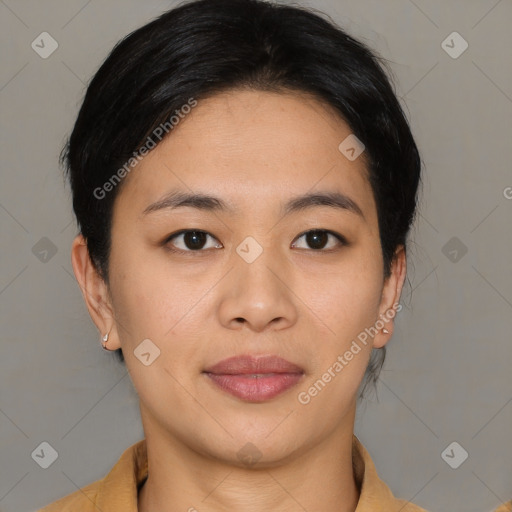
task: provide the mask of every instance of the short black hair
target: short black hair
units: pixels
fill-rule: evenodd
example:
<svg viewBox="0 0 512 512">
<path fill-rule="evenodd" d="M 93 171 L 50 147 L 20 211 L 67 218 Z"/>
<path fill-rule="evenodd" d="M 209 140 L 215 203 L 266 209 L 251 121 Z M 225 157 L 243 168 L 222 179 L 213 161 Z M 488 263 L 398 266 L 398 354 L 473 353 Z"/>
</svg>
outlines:
<svg viewBox="0 0 512 512">
<path fill-rule="evenodd" d="M 113 204 L 123 184 L 103 187 L 140 149 L 152 133 L 192 98 L 197 101 L 218 93 L 240 88 L 287 93 L 293 91 L 309 94 L 333 108 L 347 123 L 351 130 L 364 145 L 369 180 L 376 201 L 385 277 L 389 276 L 394 254 L 399 245 L 406 246 L 406 238 L 415 216 L 421 164 L 419 153 L 408 123 L 385 70 L 386 62 L 364 44 L 350 36 L 325 16 L 301 7 L 270 3 L 262 0 L 193 0 L 179 5 L 128 35 L 116 44 L 89 84 L 73 130 L 61 154 L 61 159 L 70 180 L 74 210 L 80 232 L 84 236 L 92 262 L 107 284 Z M 385 358 L 385 347 L 373 353 L 364 382 L 376 381 Z M 124 358 L 120 348 L 117 353 L 121 362 Z"/>
</svg>

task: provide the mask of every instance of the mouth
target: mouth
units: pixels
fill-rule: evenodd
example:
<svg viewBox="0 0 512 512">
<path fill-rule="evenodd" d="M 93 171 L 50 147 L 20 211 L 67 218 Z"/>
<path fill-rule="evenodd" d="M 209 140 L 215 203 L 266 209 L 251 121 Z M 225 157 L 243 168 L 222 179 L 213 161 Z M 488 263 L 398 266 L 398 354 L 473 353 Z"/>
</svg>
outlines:
<svg viewBox="0 0 512 512">
<path fill-rule="evenodd" d="M 253 402 L 262 402 L 272 399 L 298 384 L 304 375 L 304 369 L 277 356 L 266 356 L 256 357 L 245 355 L 226 359 L 202 371 L 217 388 L 244 401 Z"/>
</svg>

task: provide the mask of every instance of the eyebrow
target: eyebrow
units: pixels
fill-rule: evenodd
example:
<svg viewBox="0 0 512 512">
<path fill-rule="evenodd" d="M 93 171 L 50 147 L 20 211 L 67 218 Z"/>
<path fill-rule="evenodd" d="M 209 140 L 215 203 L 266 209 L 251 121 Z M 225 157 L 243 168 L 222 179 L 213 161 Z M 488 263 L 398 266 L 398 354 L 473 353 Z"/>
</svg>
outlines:
<svg viewBox="0 0 512 512">
<path fill-rule="evenodd" d="M 176 209 L 182 207 L 190 207 L 207 211 L 235 214 L 237 210 L 218 197 L 200 193 L 191 193 L 179 191 L 172 191 L 162 199 L 149 205 L 143 212 L 144 215 L 164 209 Z M 324 192 L 309 193 L 292 198 L 287 203 L 282 206 L 282 215 L 285 216 L 313 207 L 322 206 L 326 206 L 350 212 L 355 214 L 365 219 L 362 210 L 356 202 L 346 195 L 338 192 L 325 191 Z"/>
</svg>

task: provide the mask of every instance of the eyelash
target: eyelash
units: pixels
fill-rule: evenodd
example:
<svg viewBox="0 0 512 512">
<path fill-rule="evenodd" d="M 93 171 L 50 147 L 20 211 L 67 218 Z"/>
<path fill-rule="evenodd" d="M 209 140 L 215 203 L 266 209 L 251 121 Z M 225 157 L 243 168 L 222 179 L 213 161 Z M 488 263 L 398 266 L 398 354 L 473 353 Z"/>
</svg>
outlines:
<svg viewBox="0 0 512 512">
<path fill-rule="evenodd" d="M 202 249 L 194 250 L 189 249 L 185 250 L 170 246 L 170 242 L 174 239 L 182 235 L 189 233 L 198 233 L 205 234 L 216 240 L 217 240 L 213 235 L 201 230 L 191 229 L 187 229 L 172 234 L 165 238 L 162 244 L 171 252 L 184 254 L 203 253 L 208 249 Z M 337 239 L 338 243 L 338 247 L 335 247 L 327 249 L 298 249 L 301 250 L 310 250 L 316 252 L 327 252 L 329 253 L 339 249 L 342 246 L 348 246 L 349 244 L 344 236 L 331 230 L 319 229 L 313 229 L 306 231 L 297 236 L 296 240 L 301 238 L 311 233 L 318 233 L 327 234 Z"/>
</svg>

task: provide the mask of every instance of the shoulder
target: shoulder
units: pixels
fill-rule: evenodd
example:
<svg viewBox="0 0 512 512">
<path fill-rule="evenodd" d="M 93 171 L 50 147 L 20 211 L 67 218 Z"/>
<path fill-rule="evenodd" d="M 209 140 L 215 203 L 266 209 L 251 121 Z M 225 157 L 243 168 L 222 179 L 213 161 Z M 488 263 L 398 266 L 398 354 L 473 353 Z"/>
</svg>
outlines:
<svg viewBox="0 0 512 512">
<path fill-rule="evenodd" d="M 118 510 L 125 512 L 137 511 L 137 487 L 147 477 L 148 467 L 146 443 L 144 438 L 125 450 L 117 462 L 106 476 L 67 495 L 37 511 L 40 512 L 92 512 Z"/>
<path fill-rule="evenodd" d="M 97 512 L 97 508 L 95 505 L 99 487 L 100 481 L 97 481 L 86 486 L 54 502 L 37 511 L 40 512 Z"/>
<path fill-rule="evenodd" d="M 394 505 L 396 506 L 396 512 L 428 512 L 427 510 L 423 508 L 408 501 L 402 500 L 404 499 L 399 499 L 395 498 L 394 501 L 395 501 Z M 393 511 L 395 510 L 394 508 Z"/>
<path fill-rule="evenodd" d="M 504 503 L 495 510 L 495 512 L 512 512 L 512 500 L 508 501 L 509 502 Z"/>
<path fill-rule="evenodd" d="M 356 482 L 360 490 L 360 495 L 358 504 L 355 512 L 428 512 L 428 511 L 408 501 L 395 497 L 385 482 L 379 478 L 376 468 L 368 452 L 356 436 L 354 434 L 353 439 L 353 465 Z"/>
</svg>

